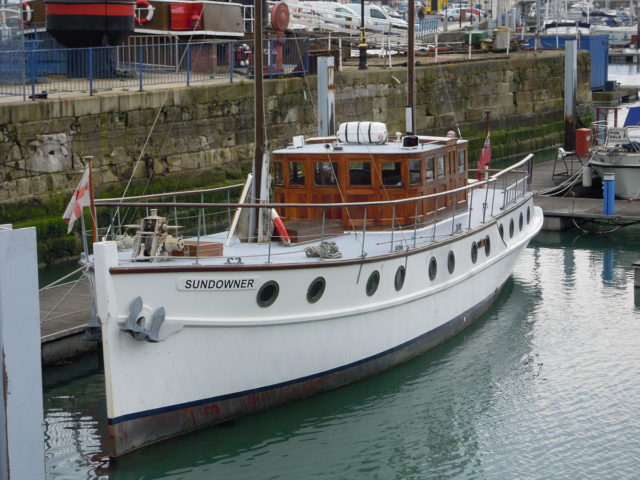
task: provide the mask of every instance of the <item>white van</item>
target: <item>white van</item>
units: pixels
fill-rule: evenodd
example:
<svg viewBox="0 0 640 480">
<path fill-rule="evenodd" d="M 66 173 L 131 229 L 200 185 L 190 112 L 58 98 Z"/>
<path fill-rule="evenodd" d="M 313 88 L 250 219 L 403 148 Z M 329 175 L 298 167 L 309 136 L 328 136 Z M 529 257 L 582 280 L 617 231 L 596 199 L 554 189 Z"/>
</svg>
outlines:
<svg viewBox="0 0 640 480">
<path fill-rule="evenodd" d="M 407 21 L 392 17 L 389 13 L 384 10 L 381 6 L 369 3 L 364 5 L 365 11 L 365 25 L 368 24 L 377 26 L 392 27 L 406 30 L 408 27 Z M 358 3 L 352 3 L 348 6 L 357 12 L 360 19 L 361 5 Z"/>
<path fill-rule="evenodd" d="M 331 21 L 334 24 L 336 19 L 345 19 L 349 23 L 339 26 L 346 28 L 352 27 L 356 29 L 359 24 L 360 15 L 357 13 L 348 5 L 336 2 L 310 1 L 293 1 L 289 0 L 288 5 L 293 14 L 300 13 L 317 16 L 319 19 Z"/>
<path fill-rule="evenodd" d="M 352 3 L 346 4 L 335 2 L 311 1 L 304 1 L 288 0 L 290 10 L 294 16 L 298 12 L 308 14 L 316 15 L 321 19 L 335 23 L 336 19 L 346 19 L 348 23 L 340 26 L 348 28 L 359 28 L 361 20 L 361 4 L 357 3 Z M 391 17 L 384 9 L 377 5 L 365 4 L 365 26 L 375 26 L 379 28 L 388 28 L 389 26 L 402 29 L 407 29 L 407 24 L 404 20 Z"/>
</svg>

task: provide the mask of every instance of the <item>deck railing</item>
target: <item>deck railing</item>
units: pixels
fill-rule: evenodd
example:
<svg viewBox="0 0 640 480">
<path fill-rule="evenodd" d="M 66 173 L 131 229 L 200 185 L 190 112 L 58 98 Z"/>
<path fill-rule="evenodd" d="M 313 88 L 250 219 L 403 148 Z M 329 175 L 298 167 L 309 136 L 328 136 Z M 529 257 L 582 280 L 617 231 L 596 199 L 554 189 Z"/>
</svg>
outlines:
<svg viewBox="0 0 640 480">
<path fill-rule="evenodd" d="M 363 215 L 360 228 L 352 227 L 354 232 L 359 235 L 362 246 L 362 256 L 366 256 L 365 238 L 373 232 L 367 230 L 371 208 L 390 207 L 392 216 L 390 227 L 385 230 L 391 232 L 389 247 L 391 252 L 437 241 L 443 230 L 436 228 L 445 220 L 451 223 L 450 230 L 444 233 L 448 238 L 472 229 L 471 213 L 466 207 L 479 204 L 473 201 L 474 196 L 480 195 L 482 212 L 480 222 L 485 223 L 526 196 L 530 188 L 533 158 L 531 154 L 519 162 L 490 176 L 487 180 L 479 181 L 453 190 L 416 197 L 373 202 L 317 203 L 234 203 L 231 199 L 237 197 L 242 184 L 212 189 L 138 196 L 120 199 L 98 199 L 94 202 L 99 209 L 99 218 L 109 218 L 111 222 L 108 228 L 99 229 L 100 237 L 117 240 L 122 238 L 128 223 L 143 216 L 148 216 L 151 208 L 158 209 L 161 215 L 183 227 L 183 236 L 193 236 L 199 244 L 201 238 L 209 233 L 224 231 L 231 226 L 233 216 L 238 209 L 256 209 L 262 214 L 270 218 L 271 210 L 292 207 L 305 207 L 322 210 L 319 217 L 320 231 L 311 238 L 301 238 L 300 241 L 316 240 L 322 242 L 329 236 L 328 232 L 330 219 L 327 213 L 333 209 L 362 209 Z M 402 224 L 396 216 L 396 206 L 411 203 L 416 206 L 412 224 Z M 434 210 L 422 216 L 417 215 L 418 205 L 426 200 L 433 200 Z M 418 237 L 418 229 L 426 229 L 430 232 Z M 439 208 L 444 205 L 464 206 L 466 208 Z M 266 261 L 271 262 L 270 249 Z M 226 201 L 205 201 L 225 198 Z M 270 239 L 274 232 L 265 232 Z M 105 209 L 110 209 L 110 213 L 105 215 Z M 501 195 L 495 195 L 498 190 L 502 191 Z"/>
</svg>

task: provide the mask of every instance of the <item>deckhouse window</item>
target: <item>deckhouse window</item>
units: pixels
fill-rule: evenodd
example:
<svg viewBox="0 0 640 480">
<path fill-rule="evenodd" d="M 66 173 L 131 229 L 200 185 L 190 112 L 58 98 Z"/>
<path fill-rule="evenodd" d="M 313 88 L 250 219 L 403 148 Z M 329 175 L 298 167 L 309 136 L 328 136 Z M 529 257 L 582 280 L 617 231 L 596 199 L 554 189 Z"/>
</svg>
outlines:
<svg viewBox="0 0 640 480">
<path fill-rule="evenodd" d="M 314 183 L 319 186 L 326 185 L 338 185 L 338 166 L 337 162 L 314 162 Z"/>
<path fill-rule="evenodd" d="M 440 153 L 437 157 L 437 178 L 444 178 L 445 176 L 445 155 Z"/>
<path fill-rule="evenodd" d="M 371 166 L 370 162 L 355 161 L 351 161 L 349 164 L 349 169 L 350 185 L 365 186 L 371 186 Z"/>
<path fill-rule="evenodd" d="M 284 184 L 283 170 L 283 166 L 282 162 L 277 161 L 273 163 L 274 173 L 274 184 L 277 186 L 283 186 Z"/>
<path fill-rule="evenodd" d="M 401 163 L 399 162 L 381 162 L 381 168 L 382 184 L 386 186 L 402 186 Z"/>
<path fill-rule="evenodd" d="M 417 185 L 421 184 L 421 160 L 410 160 L 409 163 L 409 181 L 410 185 Z"/>
<path fill-rule="evenodd" d="M 305 185 L 304 170 L 304 163 L 300 162 L 289 162 L 289 185 Z"/>
<path fill-rule="evenodd" d="M 458 150 L 458 173 L 464 173 L 465 169 L 465 151 L 463 150 Z"/>
<path fill-rule="evenodd" d="M 433 181 L 434 179 L 434 157 L 429 157 L 428 159 L 427 157 L 426 172 L 426 178 L 428 182 Z"/>
</svg>

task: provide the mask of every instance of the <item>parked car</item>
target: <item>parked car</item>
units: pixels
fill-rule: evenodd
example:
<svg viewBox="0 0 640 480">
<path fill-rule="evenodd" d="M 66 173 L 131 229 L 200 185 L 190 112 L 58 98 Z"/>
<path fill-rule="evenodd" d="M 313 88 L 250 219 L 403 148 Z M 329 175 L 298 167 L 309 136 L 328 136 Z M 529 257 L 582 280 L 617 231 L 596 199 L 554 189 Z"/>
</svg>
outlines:
<svg viewBox="0 0 640 480">
<path fill-rule="evenodd" d="M 466 8 L 467 16 L 468 19 L 469 15 L 472 15 L 477 18 L 486 18 L 487 16 L 486 12 L 480 9 L 473 7 L 469 7 L 471 8 Z"/>
<path fill-rule="evenodd" d="M 461 9 L 457 7 L 449 7 L 449 8 L 436 12 L 435 15 L 446 19 L 451 22 L 452 21 L 459 20 L 460 18 L 461 13 Z"/>
</svg>

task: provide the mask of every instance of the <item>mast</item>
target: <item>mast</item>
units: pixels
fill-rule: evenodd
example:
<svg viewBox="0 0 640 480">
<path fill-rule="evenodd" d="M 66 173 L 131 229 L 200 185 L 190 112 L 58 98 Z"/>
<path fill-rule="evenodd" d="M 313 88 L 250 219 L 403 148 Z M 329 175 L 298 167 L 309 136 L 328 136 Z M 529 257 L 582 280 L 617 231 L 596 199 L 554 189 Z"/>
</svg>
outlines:
<svg viewBox="0 0 640 480">
<path fill-rule="evenodd" d="M 407 96 L 406 119 L 406 133 L 411 134 L 415 134 L 415 120 L 414 115 L 415 93 L 414 64 L 415 66 L 414 53 L 415 29 L 415 2 L 412 0 L 408 2 L 408 42 L 407 63 L 408 67 L 407 78 Z"/>
<path fill-rule="evenodd" d="M 264 124 L 265 126 L 263 91 L 263 51 L 262 47 L 263 29 L 263 0 L 254 0 L 254 113 L 254 122 L 255 150 L 252 168 L 253 173 L 252 194 L 252 202 L 258 203 L 263 199 L 265 192 L 262 191 L 263 163 L 266 150 Z M 260 241 L 262 231 L 260 210 L 252 209 L 249 238 L 255 237 L 257 241 Z"/>
</svg>

